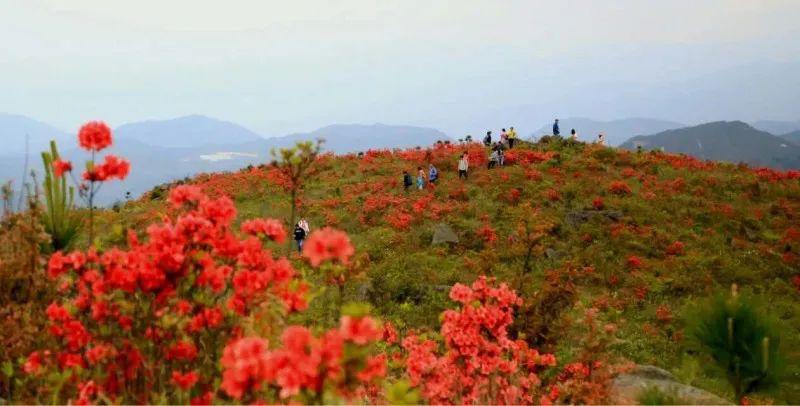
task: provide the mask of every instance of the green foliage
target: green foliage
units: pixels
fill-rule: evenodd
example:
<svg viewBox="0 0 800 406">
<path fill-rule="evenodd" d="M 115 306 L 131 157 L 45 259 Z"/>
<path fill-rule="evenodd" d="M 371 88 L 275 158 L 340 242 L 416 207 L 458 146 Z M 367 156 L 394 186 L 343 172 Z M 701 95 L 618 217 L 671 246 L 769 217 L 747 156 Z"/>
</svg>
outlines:
<svg viewBox="0 0 800 406">
<path fill-rule="evenodd" d="M 52 165 L 54 161 L 58 160 L 59 156 L 55 141 L 50 142 L 50 152 L 42 152 L 42 157 L 45 175 L 43 186 L 46 209 L 43 216 L 43 222 L 46 232 L 50 235 L 53 249 L 57 251 L 67 249 L 74 243 L 81 225 L 80 219 L 74 209 L 74 187 L 66 185 L 66 176 L 56 177 Z"/>
<path fill-rule="evenodd" d="M 654 385 L 645 389 L 639 396 L 637 400 L 640 405 L 679 405 L 687 403 L 680 400 L 675 393 L 666 393 Z"/>
<path fill-rule="evenodd" d="M 772 389 L 779 383 L 784 365 L 783 355 L 780 351 L 780 335 L 774 321 L 760 310 L 758 305 L 752 297 L 737 294 L 735 284 L 730 297 L 718 294 L 703 304 L 690 316 L 690 332 L 702 349 L 706 351 L 721 369 L 725 371 L 738 402 L 746 395 L 754 392 Z"/>
</svg>

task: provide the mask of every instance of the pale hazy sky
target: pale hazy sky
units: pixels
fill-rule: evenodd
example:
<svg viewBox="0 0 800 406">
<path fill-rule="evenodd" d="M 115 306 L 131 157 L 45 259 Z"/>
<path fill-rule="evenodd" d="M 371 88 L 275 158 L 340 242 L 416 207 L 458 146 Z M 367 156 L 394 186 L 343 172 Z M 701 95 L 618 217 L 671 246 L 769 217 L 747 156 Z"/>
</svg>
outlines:
<svg viewBox="0 0 800 406">
<path fill-rule="evenodd" d="M 380 1 L 100 0 L 0 0 L 0 111 L 27 115 L 71 131 L 86 119 L 101 118 L 114 124 L 197 113 L 234 121 L 270 136 L 308 130 L 331 123 L 376 122 L 433 126 L 457 136 L 498 122 L 532 126 L 556 116 L 584 116 L 602 119 L 645 116 L 691 122 L 719 119 L 800 119 L 800 0 L 737 0 L 435 1 Z"/>
</svg>

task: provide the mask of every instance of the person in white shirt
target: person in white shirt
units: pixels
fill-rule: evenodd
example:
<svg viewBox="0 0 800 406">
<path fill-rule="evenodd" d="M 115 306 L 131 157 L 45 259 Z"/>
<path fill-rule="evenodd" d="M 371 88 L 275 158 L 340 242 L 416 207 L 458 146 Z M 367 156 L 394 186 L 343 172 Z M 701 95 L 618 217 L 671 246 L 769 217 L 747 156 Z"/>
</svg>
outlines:
<svg viewBox="0 0 800 406">
<path fill-rule="evenodd" d="M 468 160 L 468 156 L 466 152 L 464 152 L 459 160 L 458 165 L 459 178 L 461 179 L 462 177 L 467 180 L 468 174 L 469 164 Z"/>
</svg>

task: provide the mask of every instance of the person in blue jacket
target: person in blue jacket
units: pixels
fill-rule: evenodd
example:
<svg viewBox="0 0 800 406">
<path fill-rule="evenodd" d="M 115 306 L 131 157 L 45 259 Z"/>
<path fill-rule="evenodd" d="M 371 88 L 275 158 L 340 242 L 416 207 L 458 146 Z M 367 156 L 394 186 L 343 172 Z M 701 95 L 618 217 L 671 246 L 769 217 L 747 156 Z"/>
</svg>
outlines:
<svg viewBox="0 0 800 406">
<path fill-rule="evenodd" d="M 556 118 L 552 129 L 554 137 L 555 136 L 560 136 L 560 131 L 558 122 L 560 121 Z"/>
<path fill-rule="evenodd" d="M 429 164 L 429 172 L 428 181 L 431 183 L 435 183 L 438 179 L 438 171 L 434 165 L 433 164 Z"/>
</svg>

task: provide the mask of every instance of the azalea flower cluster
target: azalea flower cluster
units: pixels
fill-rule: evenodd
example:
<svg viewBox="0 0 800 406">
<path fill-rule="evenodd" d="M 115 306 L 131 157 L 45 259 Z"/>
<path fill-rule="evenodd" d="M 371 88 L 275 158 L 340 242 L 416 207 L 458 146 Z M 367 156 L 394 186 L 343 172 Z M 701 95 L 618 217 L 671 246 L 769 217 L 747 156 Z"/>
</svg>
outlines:
<svg viewBox="0 0 800 406">
<path fill-rule="evenodd" d="M 269 309 L 270 314 L 303 310 L 306 306 L 304 295 L 307 288 L 286 258 L 275 258 L 265 247 L 265 243 L 285 241 L 286 236 L 282 225 L 275 220 L 250 220 L 241 225 L 245 238 L 236 237 L 231 227 L 237 211 L 228 197 L 210 199 L 195 186 L 184 185 L 174 189 L 168 197 L 177 216 L 149 226 L 145 242 L 130 232 L 127 250 L 114 248 L 99 254 L 93 249 L 68 253 L 56 252 L 49 260 L 47 274 L 57 281 L 62 299 L 52 303 L 47 310 L 51 334 L 58 340 L 59 348 L 30 354 L 26 368 L 29 373 L 46 376 L 44 370 L 68 377 L 54 397 L 94 403 L 100 396 L 121 403 L 149 402 L 146 393 L 190 394 L 202 403 L 208 403 L 215 392 L 216 362 L 220 357 L 223 342 L 242 336 L 241 319 L 257 310 Z M 41 390 L 54 387 L 46 382 Z"/>
<path fill-rule="evenodd" d="M 82 180 L 90 182 L 102 182 L 113 179 L 124 180 L 130 172 L 130 162 L 107 153 L 102 164 L 97 164 L 92 160 L 87 164 L 87 168 L 82 175 Z M 93 154 L 111 146 L 113 141 L 111 130 L 108 125 L 101 121 L 93 121 L 85 124 L 80 128 L 78 135 L 79 146 Z M 61 177 L 66 173 L 72 171 L 73 167 L 71 162 L 58 159 L 53 161 L 52 166 L 56 177 Z"/>
<path fill-rule="evenodd" d="M 332 394 L 341 399 L 354 399 L 365 395 L 368 387 L 386 375 L 386 358 L 384 354 L 368 355 L 374 351 L 374 344 L 383 338 L 383 330 L 374 319 L 367 317 L 342 316 L 339 328 L 332 329 L 317 337 L 308 329 L 300 326 L 290 326 L 281 334 L 281 348 L 270 349 L 268 340 L 256 337 L 243 338 L 232 342 L 226 346 L 221 362 L 224 369 L 221 388 L 230 397 L 239 400 L 252 400 L 275 399 L 308 403 L 323 401 Z"/>
<path fill-rule="evenodd" d="M 538 374 L 543 367 L 553 367 L 557 362 L 552 354 L 540 354 L 521 340 L 512 340 L 508 335 L 508 328 L 513 321 L 513 308 L 521 304 L 521 299 L 505 284 L 496 285 L 494 279 L 481 277 L 470 286 L 455 284 L 450 292 L 450 298 L 461 305 L 460 309 L 444 311 L 441 332 L 444 343 L 445 352 L 439 355 L 437 342 L 411 334 L 403 340 L 403 348 L 407 351 L 406 370 L 412 385 L 420 388 L 423 398 L 433 404 L 532 404 L 540 401 L 541 383 Z"/>
</svg>

